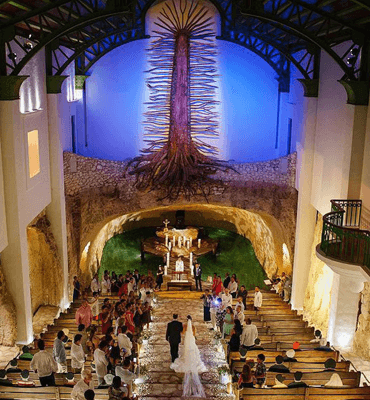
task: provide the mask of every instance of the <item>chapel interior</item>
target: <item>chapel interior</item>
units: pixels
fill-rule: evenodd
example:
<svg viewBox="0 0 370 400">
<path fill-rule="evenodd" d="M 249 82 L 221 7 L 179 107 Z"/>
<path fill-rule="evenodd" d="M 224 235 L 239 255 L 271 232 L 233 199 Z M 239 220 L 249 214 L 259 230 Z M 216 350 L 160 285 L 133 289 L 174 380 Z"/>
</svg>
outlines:
<svg viewBox="0 0 370 400">
<path fill-rule="evenodd" d="M 315 337 L 311 333 L 319 329 L 337 356 L 337 363 L 360 375 L 355 386 L 332 395 L 317 388 L 298 392 L 291 399 L 370 399 L 370 119 L 369 100 L 370 66 L 370 4 L 364 0 L 112 0 L 0 0 L 0 369 L 4 369 L 44 332 L 49 348 L 65 315 L 74 315 L 80 303 L 73 304 L 73 280 L 76 275 L 82 287 L 89 289 L 94 276 L 106 270 L 124 273 L 137 268 L 141 274 L 155 273 L 159 263 L 164 266 L 164 287 L 156 294 L 151 327 L 152 340 L 164 319 L 160 306 L 192 308 L 194 303 L 202 311 L 201 294 L 195 290 L 193 262 L 201 262 L 203 286 L 211 288 L 213 274 L 235 273 L 252 297 L 255 286 L 261 285 L 267 311 L 247 311 L 259 321 L 264 343 L 278 343 L 275 351 L 285 351 L 284 342 L 294 343 L 294 334 L 282 332 L 295 317 L 302 326 L 301 347 Z M 212 373 L 226 368 L 240 368 L 228 358 L 227 343 L 203 329 L 209 348 L 201 341 L 213 359 L 212 372 L 201 376 L 209 398 L 277 398 L 259 389 L 236 393 L 229 380 L 213 382 Z M 142 366 L 136 394 L 141 399 L 182 397 L 171 390 L 173 382 L 150 372 L 154 346 L 142 344 L 137 363 Z M 272 296 L 271 281 L 284 273 L 292 279 L 288 303 Z M 69 399 L 70 391 L 44 392 L 36 386 L 34 398 Z M 279 314 L 280 309 L 286 310 L 288 318 L 270 326 L 268 313 Z M 185 266 L 182 274 L 174 266 L 181 254 Z M 96 391 L 95 399 L 109 399 L 103 389 Z M 200 10 L 199 21 L 192 21 L 192 8 Z M 15 392 L 8 398 L 23 399 L 27 394 Z M 7 398 L 0 384 L 0 398 Z"/>
</svg>

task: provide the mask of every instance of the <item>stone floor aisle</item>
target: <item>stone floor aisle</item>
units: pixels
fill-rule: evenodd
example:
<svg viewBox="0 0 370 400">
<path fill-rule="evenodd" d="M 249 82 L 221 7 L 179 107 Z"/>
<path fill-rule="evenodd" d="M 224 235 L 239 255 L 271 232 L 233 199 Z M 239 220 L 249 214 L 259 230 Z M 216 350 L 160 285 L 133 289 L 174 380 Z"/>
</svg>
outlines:
<svg viewBox="0 0 370 400">
<path fill-rule="evenodd" d="M 199 348 L 202 360 L 205 364 L 208 370 L 200 376 L 205 389 L 207 398 L 216 399 L 228 399 L 232 400 L 235 396 L 227 394 L 227 385 L 220 384 L 217 368 L 226 363 L 224 352 L 217 349 L 221 347 L 214 344 L 214 334 L 203 321 L 203 307 L 198 295 L 196 299 L 187 298 L 190 294 L 192 298 L 196 294 L 178 293 L 183 298 L 166 298 L 166 292 L 162 295 L 157 296 L 149 332 L 151 333 L 148 343 L 143 344 L 140 354 L 140 361 L 142 368 L 146 371 L 144 379 L 139 378 L 136 388 L 139 398 L 147 400 L 170 399 L 180 399 L 182 395 L 182 374 L 177 374 L 169 368 L 171 361 L 169 345 L 165 338 L 167 323 L 171 321 L 173 313 L 178 313 L 180 321 L 184 323 L 188 314 L 192 315 L 193 323 L 196 328 L 196 342 Z"/>
</svg>

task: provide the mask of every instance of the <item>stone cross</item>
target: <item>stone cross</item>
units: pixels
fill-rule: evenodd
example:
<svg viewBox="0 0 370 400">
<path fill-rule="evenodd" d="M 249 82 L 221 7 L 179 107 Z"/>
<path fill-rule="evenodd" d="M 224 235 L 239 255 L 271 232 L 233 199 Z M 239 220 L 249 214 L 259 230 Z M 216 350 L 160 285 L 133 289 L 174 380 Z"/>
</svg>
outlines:
<svg viewBox="0 0 370 400">
<path fill-rule="evenodd" d="M 165 226 L 166 230 L 168 228 L 168 224 L 171 222 L 166 218 L 163 222 Z"/>
</svg>

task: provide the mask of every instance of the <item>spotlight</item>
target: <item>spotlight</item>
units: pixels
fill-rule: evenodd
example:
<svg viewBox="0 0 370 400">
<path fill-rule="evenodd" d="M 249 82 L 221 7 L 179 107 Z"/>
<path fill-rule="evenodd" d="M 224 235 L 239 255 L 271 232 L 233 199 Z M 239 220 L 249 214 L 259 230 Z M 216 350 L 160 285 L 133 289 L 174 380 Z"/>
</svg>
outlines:
<svg viewBox="0 0 370 400">
<path fill-rule="evenodd" d="M 33 44 L 31 42 L 27 41 L 28 42 L 25 42 L 24 46 L 26 50 L 31 50 L 33 48 Z"/>
<path fill-rule="evenodd" d="M 13 52 L 8 54 L 8 58 L 14 62 L 16 60 L 17 56 L 17 54 Z"/>
<path fill-rule="evenodd" d="M 353 56 L 351 57 L 349 57 L 346 62 L 348 64 L 346 65 L 353 66 L 354 66 L 355 62 L 356 64 L 357 57 Z"/>
<path fill-rule="evenodd" d="M 351 49 L 350 54 L 354 56 L 357 56 L 359 53 L 359 48 L 355 47 L 356 48 Z"/>
</svg>

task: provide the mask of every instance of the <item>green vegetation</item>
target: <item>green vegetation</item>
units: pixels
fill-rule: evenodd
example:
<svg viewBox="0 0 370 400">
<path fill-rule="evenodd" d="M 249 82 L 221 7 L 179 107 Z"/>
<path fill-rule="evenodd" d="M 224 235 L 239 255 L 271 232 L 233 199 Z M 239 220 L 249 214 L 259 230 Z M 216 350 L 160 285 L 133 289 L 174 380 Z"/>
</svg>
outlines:
<svg viewBox="0 0 370 400">
<path fill-rule="evenodd" d="M 209 228 L 206 231 L 210 237 L 220 241 L 220 254 L 216 257 L 211 254 L 206 255 L 199 258 L 203 271 L 203 280 L 217 272 L 224 280 L 225 272 L 235 273 L 242 284 L 245 284 L 247 289 L 253 288 L 256 284 L 265 289 L 263 281 L 267 277 L 256 257 L 252 246 L 249 240 L 235 233 L 223 229 Z M 118 274 L 124 273 L 128 270 L 132 270 L 138 269 L 140 273 L 146 274 L 148 270 L 156 271 L 159 264 L 163 262 L 161 258 L 146 254 L 144 263 L 141 265 L 140 250 L 140 242 L 141 240 L 155 235 L 155 228 L 140 228 L 117 235 L 113 237 L 107 242 L 103 251 L 101 263 L 100 274 L 105 270 L 114 271 Z"/>
</svg>

